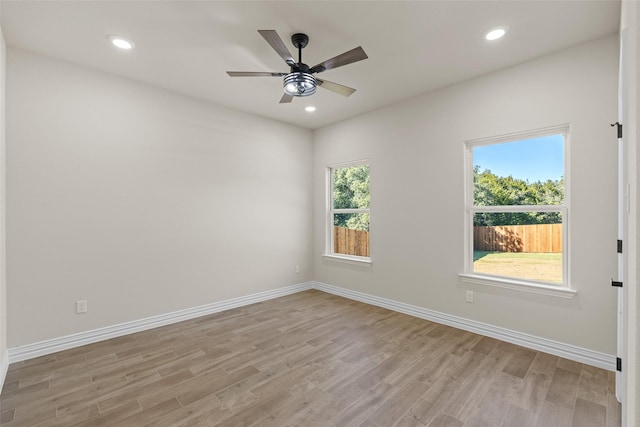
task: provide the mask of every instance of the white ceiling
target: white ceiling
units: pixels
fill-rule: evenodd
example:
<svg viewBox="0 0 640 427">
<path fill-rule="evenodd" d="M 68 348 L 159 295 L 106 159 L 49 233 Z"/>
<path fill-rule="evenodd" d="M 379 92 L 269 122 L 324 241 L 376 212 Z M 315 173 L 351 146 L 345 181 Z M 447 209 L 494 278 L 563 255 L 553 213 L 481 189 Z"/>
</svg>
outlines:
<svg viewBox="0 0 640 427">
<path fill-rule="evenodd" d="M 7 44 L 157 86 L 239 110 L 313 129 L 351 117 L 439 88 L 618 31 L 620 3 L 616 0 L 590 1 L 295 1 L 46 1 L 2 0 L 0 4 L 1 22 Z M 295 32 L 308 33 L 311 42 L 303 52 L 303 61 L 311 66 L 358 46 L 363 47 L 370 59 L 321 73 L 320 78 L 356 88 L 356 93 L 347 98 L 321 88 L 310 98 L 295 98 L 291 104 L 278 104 L 282 91 L 281 78 L 230 78 L 225 71 L 288 71 L 288 67 L 258 33 L 258 29 L 276 29 L 295 58 L 298 58 L 289 38 Z M 107 42 L 108 35 L 121 35 L 132 40 L 136 47 L 130 52 L 118 51 Z M 482 37 L 485 31 L 500 24 L 509 26 L 508 34 L 500 41 L 486 42 Z M 316 105 L 317 111 L 311 114 L 304 111 L 306 105 Z"/>
</svg>

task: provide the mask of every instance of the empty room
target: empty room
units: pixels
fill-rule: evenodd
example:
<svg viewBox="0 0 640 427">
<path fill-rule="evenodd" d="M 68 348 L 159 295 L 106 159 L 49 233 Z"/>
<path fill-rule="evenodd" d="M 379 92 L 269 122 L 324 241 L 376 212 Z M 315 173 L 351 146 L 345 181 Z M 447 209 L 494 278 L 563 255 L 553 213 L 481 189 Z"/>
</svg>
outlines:
<svg viewBox="0 0 640 427">
<path fill-rule="evenodd" d="M 640 425 L 638 354 L 638 101 L 640 4 L 636 0 L 458 1 L 65 1 L 0 0 L 0 418 L 1 426 L 453 426 L 630 427 Z"/>
</svg>

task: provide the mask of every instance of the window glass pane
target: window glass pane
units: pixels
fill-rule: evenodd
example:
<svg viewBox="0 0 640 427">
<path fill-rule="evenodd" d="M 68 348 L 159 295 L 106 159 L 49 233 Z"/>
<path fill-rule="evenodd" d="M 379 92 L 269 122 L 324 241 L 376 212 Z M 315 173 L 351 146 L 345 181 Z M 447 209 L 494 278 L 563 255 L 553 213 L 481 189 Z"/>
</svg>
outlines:
<svg viewBox="0 0 640 427">
<path fill-rule="evenodd" d="M 535 205 L 558 205 L 564 203 L 564 138 L 562 134 L 558 134 L 524 140 L 473 147 L 474 206 Z"/>
<path fill-rule="evenodd" d="M 334 214 L 334 225 L 333 229 L 334 253 L 338 254 L 353 255 L 366 257 L 370 257 L 369 250 L 369 213 L 361 214 Z"/>
<path fill-rule="evenodd" d="M 368 209 L 370 201 L 369 188 L 369 165 L 360 165 L 351 167 L 332 169 L 333 191 L 333 209 Z"/>
<path fill-rule="evenodd" d="M 563 279 L 562 266 L 562 212 L 524 212 L 522 213 L 478 213 L 474 214 L 473 239 L 473 272 L 516 278 L 561 284 Z"/>
</svg>

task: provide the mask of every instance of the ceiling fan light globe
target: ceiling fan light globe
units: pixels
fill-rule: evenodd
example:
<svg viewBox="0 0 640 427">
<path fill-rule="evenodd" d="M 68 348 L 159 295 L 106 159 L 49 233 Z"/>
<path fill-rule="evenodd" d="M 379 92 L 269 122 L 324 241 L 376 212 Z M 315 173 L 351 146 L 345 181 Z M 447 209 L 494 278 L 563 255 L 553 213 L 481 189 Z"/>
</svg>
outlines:
<svg viewBox="0 0 640 427">
<path fill-rule="evenodd" d="M 284 87 L 285 92 L 291 95 L 293 95 L 297 93 L 298 92 L 298 88 L 296 84 L 294 83 L 287 83 Z"/>
<path fill-rule="evenodd" d="M 289 95 L 298 97 L 311 95 L 315 93 L 317 83 L 315 78 L 312 74 L 303 72 L 295 72 L 287 74 L 284 78 L 283 83 L 284 92 Z"/>
</svg>

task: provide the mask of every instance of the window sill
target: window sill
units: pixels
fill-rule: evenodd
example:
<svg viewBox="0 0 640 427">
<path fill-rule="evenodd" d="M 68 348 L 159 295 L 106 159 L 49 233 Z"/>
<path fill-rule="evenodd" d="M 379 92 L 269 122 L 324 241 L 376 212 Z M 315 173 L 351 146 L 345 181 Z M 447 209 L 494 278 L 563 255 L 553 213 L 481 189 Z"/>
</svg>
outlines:
<svg viewBox="0 0 640 427">
<path fill-rule="evenodd" d="M 333 254 L 323 254 L 323 258 L 331 260 L 335 260 L 337 261 L 361 265 L 371 266 L 372 262 L 371 258 L 360 257 L 344 256 Z"/>
<path fill-rule="evenodd" d="M 526 292 L 541 294 L 570 299 L 576 295 L 577 291 L 569 288 L 523 281 L 512 279 L 493 277 L 475 274 L 464 273 L 459 275 L 462 282 L 474 284 L 508 289 Z"/>
</svg>

